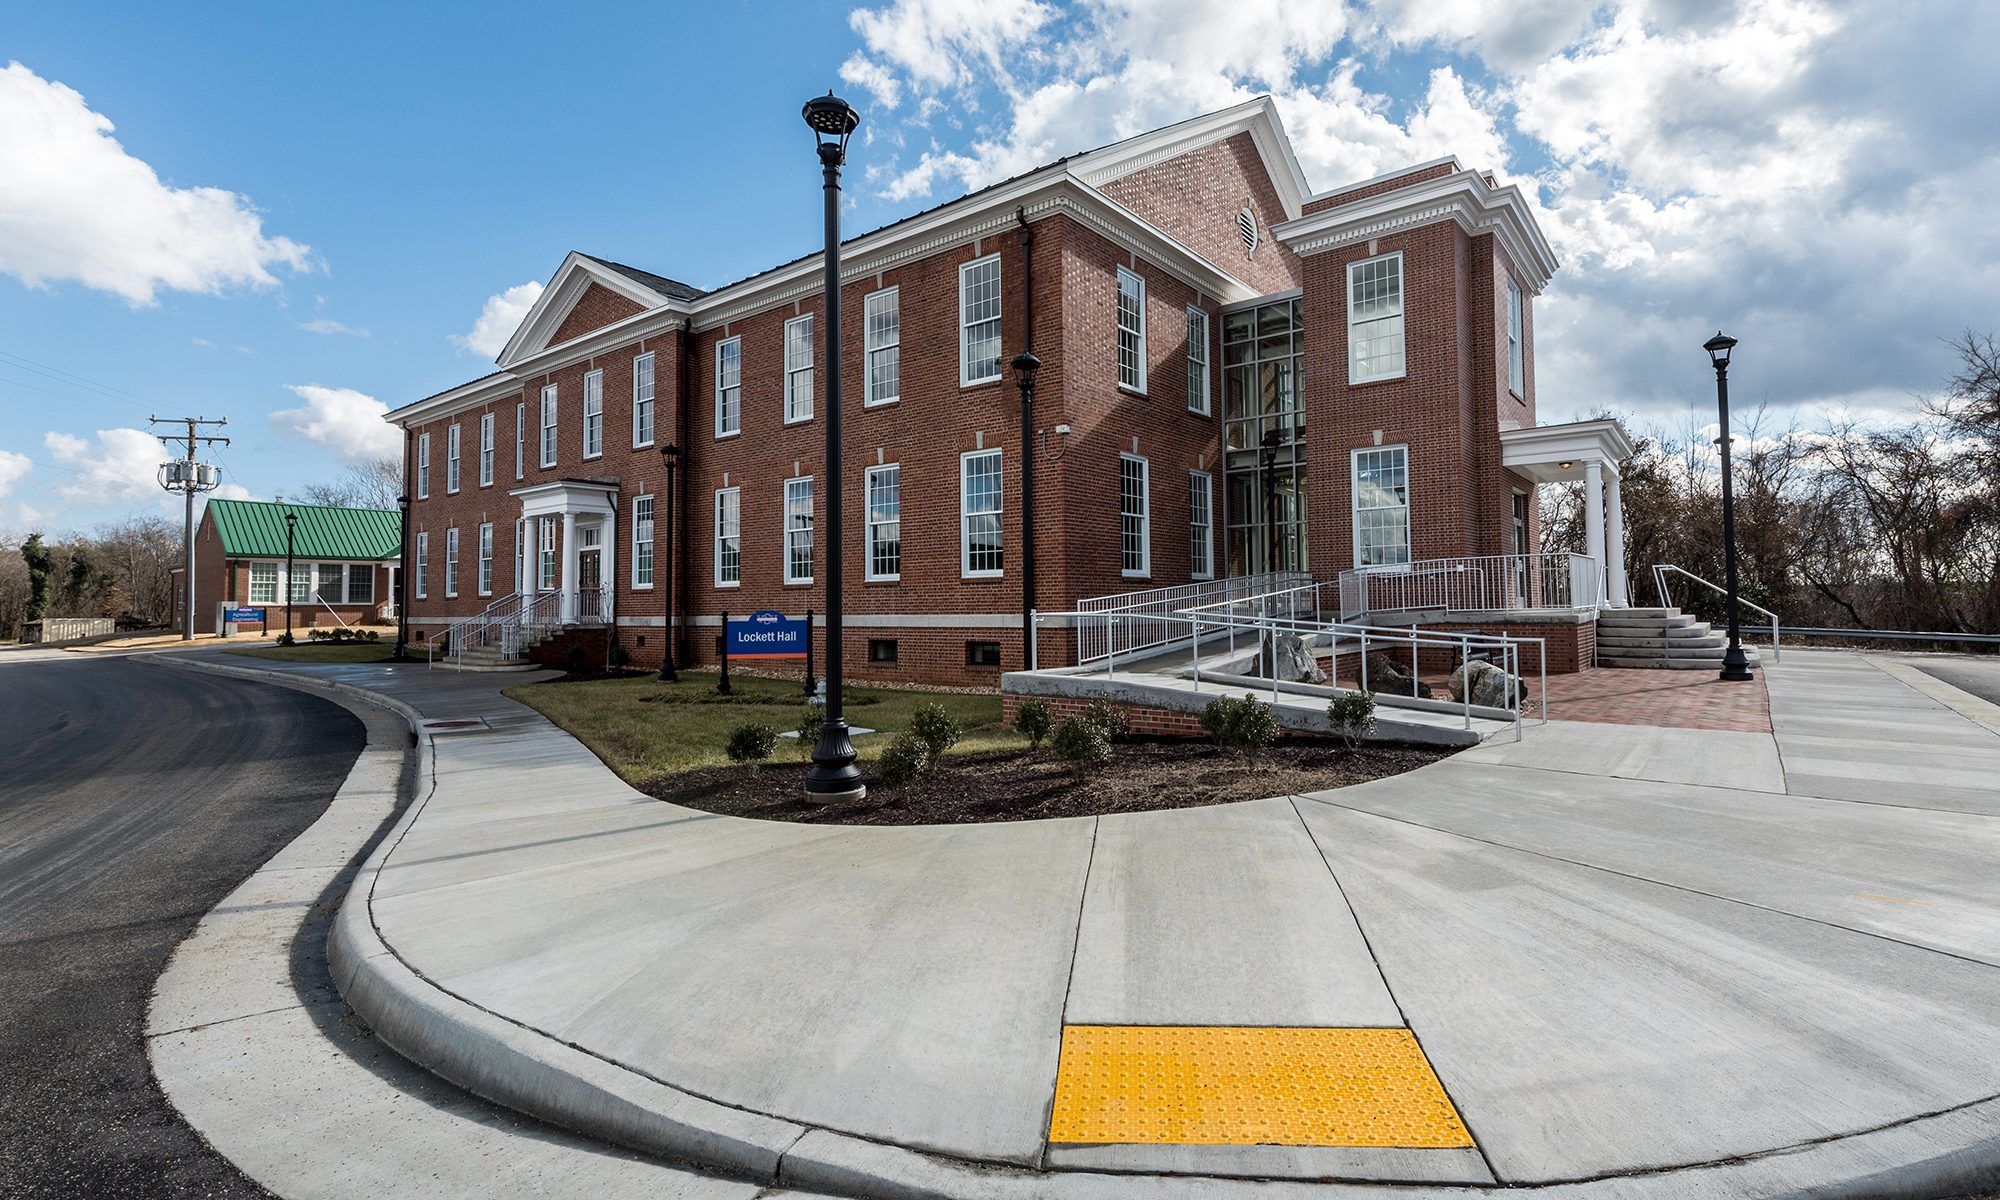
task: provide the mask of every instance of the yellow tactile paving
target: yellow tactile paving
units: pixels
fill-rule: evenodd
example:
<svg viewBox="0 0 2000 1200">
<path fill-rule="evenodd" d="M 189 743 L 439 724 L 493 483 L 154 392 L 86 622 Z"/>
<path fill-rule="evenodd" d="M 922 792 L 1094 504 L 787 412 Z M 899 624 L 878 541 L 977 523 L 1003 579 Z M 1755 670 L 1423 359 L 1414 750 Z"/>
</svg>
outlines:
<svg viewBox="0 0 2000 1200">
<path fill-rule="evenodd" d="M 1472 1147 L 1473 1141 L 1413 1035 L 1407 1029 L 1126 1026 L 1064 1026 L 1049 1139 L 1053 1143 L 1144 1143 L 1432 1148 Z"/>
</svg>

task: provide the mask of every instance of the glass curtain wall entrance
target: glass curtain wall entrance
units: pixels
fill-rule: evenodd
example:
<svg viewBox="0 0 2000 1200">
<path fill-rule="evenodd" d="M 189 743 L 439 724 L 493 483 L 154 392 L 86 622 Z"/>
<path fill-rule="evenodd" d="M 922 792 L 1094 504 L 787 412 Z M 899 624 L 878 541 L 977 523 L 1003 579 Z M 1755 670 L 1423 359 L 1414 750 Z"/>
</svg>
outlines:
<svg viewBox="0 0 2000 1200">
<path fill-rule="evenodd" d="M 1230 576 L 1306 569 L 1304 411 L 1300 385 L 1303 373 L 1301 301 L 1289 299 L 1256 303 L 1223 315 L 1225 499 L 1227 528 L 1227 569 Z"/>
</svg>

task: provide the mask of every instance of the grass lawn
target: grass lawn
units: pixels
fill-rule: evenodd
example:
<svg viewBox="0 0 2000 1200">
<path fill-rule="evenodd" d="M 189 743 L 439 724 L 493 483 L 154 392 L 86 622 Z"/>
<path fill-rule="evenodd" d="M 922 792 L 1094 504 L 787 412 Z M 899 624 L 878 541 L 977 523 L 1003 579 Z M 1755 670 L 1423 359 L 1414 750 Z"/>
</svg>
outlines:
<svg viewBox="0 0 2000 1200">
<path fill-rule="evenodd" d="M 662 684 L 650 675 L 627 679 L 522 684 L 503 693 L 534 708 L 591 749 L 626 780 L 637 785 L 666 774 L 729 763 L 723 746 L 732 727 L 758 721 L 781 731 L 794 729 L 807 708 L 798 682 L 732 676 L 733 697 L 714 695 L 718 675 L 683 671 L 677 684 Z M 881 732 L 855 738 L 856 751 L 863 760 L 873 760 L 894 734 L 904 729 L 917 705 L 940 702 L 967 730 L 952 754 L 1025 747 L 1027 739 L 1002 726 L 1000 694 L 963 695 L 851 686 L 845 690 L 848 723 Z M 772 761 L 803 760 L 804 755 L 794 739 L 780 738 Z"/>
<path fill-rule="evenodd" d="M 300 642 L 290 647 L 280 646 L 232 648 L 229 653 L 280 661 L 311 663 L 362 663 L 388 660 L 394 653 L 394 639 L 386 639 L 375 643 L 344 643 L 340 644 Z"/>
</svg>

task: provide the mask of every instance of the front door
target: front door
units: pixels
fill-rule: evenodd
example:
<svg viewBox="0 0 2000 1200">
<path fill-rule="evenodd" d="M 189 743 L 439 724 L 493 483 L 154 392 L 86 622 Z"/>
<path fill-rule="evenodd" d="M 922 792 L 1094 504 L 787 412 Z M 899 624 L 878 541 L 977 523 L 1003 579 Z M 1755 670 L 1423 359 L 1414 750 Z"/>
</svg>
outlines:
<svg viewBox="0 0 2000 1200">
<path fill-rule="evenodd" d="M 580 549 L 578 555 L 578 584 L 579 616 L 585 619 L 598 619 L 602 617 L 602 604 L 601 568 L 602 552 L 601 547 L 587 546 Z"/>
<path fill-rule="evenodd" d="M 1530 570 L 1528 535 L 1528 497 L 1526 493 L 1518 490 L 1512 494 L 1514 533 L 1514 547 L 1516 556 L 1516 607 L 1534 607 L 1534 582 Z"/>
</svg>

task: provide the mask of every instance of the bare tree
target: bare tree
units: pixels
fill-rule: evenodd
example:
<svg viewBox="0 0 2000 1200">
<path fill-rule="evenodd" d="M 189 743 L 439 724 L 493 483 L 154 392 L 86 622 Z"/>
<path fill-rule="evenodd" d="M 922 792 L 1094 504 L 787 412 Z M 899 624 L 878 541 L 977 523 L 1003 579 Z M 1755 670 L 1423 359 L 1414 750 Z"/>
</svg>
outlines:
<svg viewBox="0 0 2000 1200">
<path fill-rule="evenodd" d="M 305 503 L 337 507 L 394 509 L 402 492 L 402 464 L 396 457 L 385 457 L 350 466 L 334 481 L 308 484 L 302 490 L 299 499 Z"/>
</svg>

